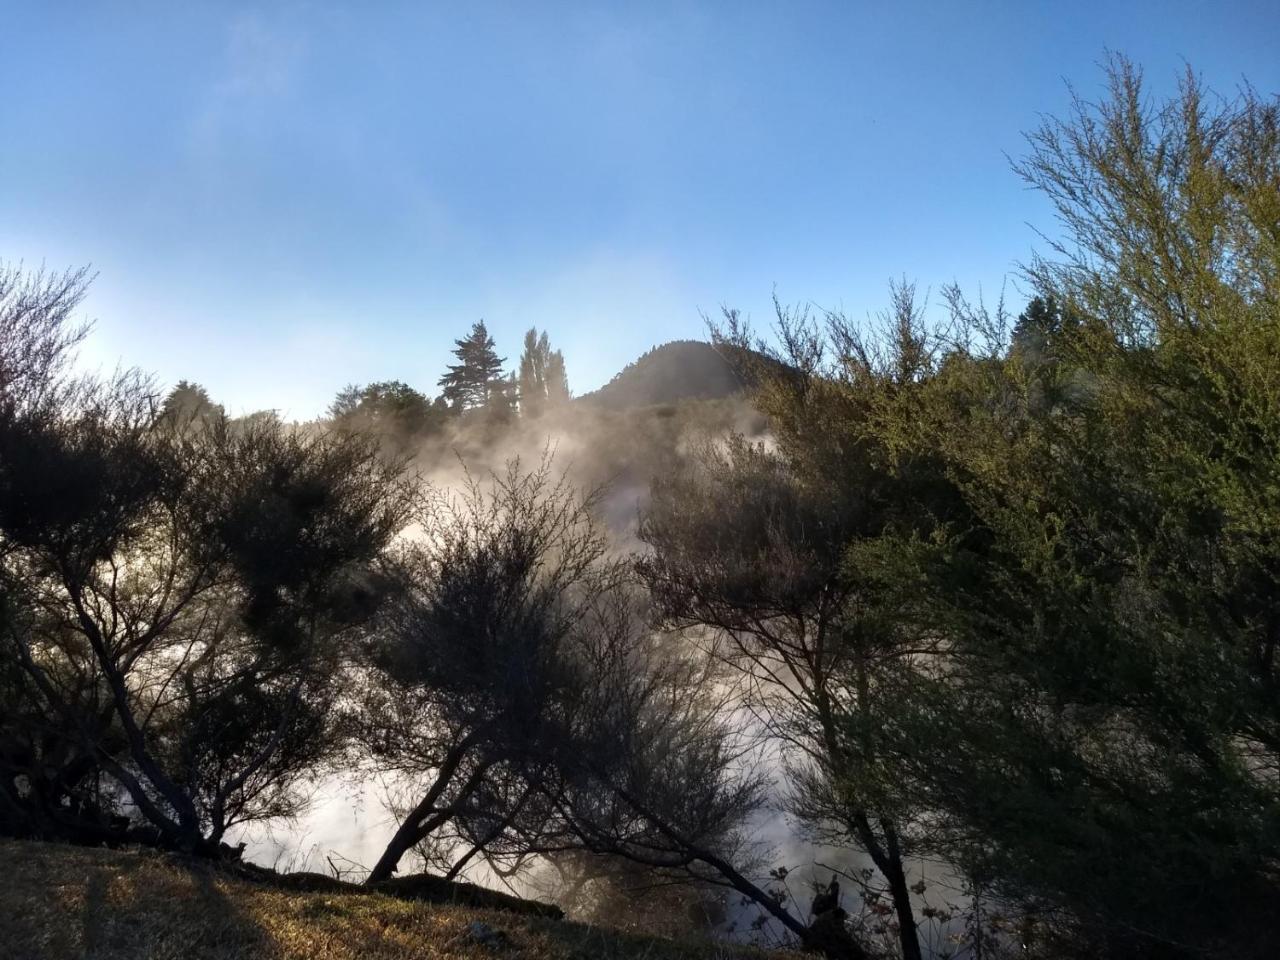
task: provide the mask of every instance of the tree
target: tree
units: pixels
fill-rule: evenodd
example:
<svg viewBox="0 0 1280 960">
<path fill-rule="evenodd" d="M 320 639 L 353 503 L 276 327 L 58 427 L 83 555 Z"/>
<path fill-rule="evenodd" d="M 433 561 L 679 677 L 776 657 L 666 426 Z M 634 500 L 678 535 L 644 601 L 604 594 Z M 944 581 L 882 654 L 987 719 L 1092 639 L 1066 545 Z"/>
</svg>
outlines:
<svg viewBox="0 0 1280 960">
<path fill-rule="evenodd" d="M 900 945 L 905 958 L 921 957 L 905 862 L 919 847 L 916 805 L 898 789 L 893 752 L 880 742 L 880 732 L 896 711 L 904 676 L 933 651 L 930 641 L 891 618 L 891 607 L 851 557 L 852 550 L 893 524 L 901 500 L 924 491 L 909 478 L 877 465 L 874 447 L 849 428 L 861 420 L 859 394 L 797 367 L 763 362 L 753 374 L 773 392 L 761 400 L 774 417 L 781 453 L 773 453 L 733 435 L 723 444 L 707 445 L 692 462 L 654 483 L 638 535 L 653 551 L 640 560 L 640 570 L 669 628 L 690 631 L 709 656 L 728 665 L 737 676 L 739 702 L 748 709 L 755 734 L 783 748 L 794 811 L 817 839 L 866 851 L 881 874 L 896 912 Z M 903 322 L 914 324 L 917 315 L 906 288 L 899 300 Z M 789 342 L 818 344 L 792 323 Z M 790 359 L 803 364 L 803 350 Z"/>
<path fill-rule="evenodd" d="M 526 475 L 514 464 L 487 485 L 473 484 L 458 498 L 433 498 L 417 520 L 425 532 L 405 560 L 407 585 L 370 655 L 373 672 L 365 689 L 364 738 L 377 769 L 398 774 L 412 786 L 399 827 L 367 880 L 375 884 L 388 878 L 408 850 L 428 844 L 449 877 L 478 855 L 505 876 L 538 858 L 586 853 L 642 866 L 674 881 L 732 889 L 749 897 L 803 938 L 807 928 L 771 893 L 749 879 L 750 844 L 743 827 L 762 802 L 762 780 L 724 705 L 724 688 L 708 662 L 682 653 L 678 638 L 652 634 L 625 561 L 611 557 L 591 514 L 594 501 L 577 497 L 564 481 L 552 481 L 546 462 Z"/>
<path fill-rule="evenodd" d="M 561 351 L 557 350 L 549 354 L 546 364 L 546 391 L 548 406 L 555 407 L 565 404 L 573 397 L 568 383 L 564 359 Z"/>
<path fill-rule="evenodd" d="M 453 410 L 462 410 L 485 407 L 490 401 L 491 395 L 502 379 L 502 366 L 506 359 L 497 357 L 494 340 L 490 336 L 481 320 L 474 324 L 468 336 L 456 342 L 454 353 L 460 363 L 449 366 L 448 371 L 439 381 L 443 398 Z"/>
<path fill-rule="evenodd" d="M 519 407 L 519 389 L 515 372 L 499 378 L 491 384 L 486 409 L 489 418 L 492 423 L 503 424 L 511 422 L 517 415 Z"/>
<path fill-rule="evenodd" d="M 518 388 L 521 411 L 524 416 L 537 417 L 549 405 L 563 404 L 570 398 L 563 358 L 560 351 L 551 351 L 547 332 L 539 334 L 535 327 L 526 332 L 520 364 Z"/>
<path fill-rule="evenodd" d="M 72 387 L 65 373 L 75 350 L 88 334 L 90 324 L 73 322 L 72 315 L 82 302 L 92 279 L 86 269 L 68 270 L 60 274 L 45 271 L 27 272 L 21 266 L 0 262 L 0 401 L 7 416 L 34 411 L 44 405 L 57 403 Z"/>
<path fill-rule="evenodd" d="M 400 826 L 368 879 L 373 884 L 388 877 L 406 852 L 439 831 L 469 820 L 469 803 L 488 786 L 491 795 L 524 793 L 516 783 L 533 784 L 564 743 L 563 716 L 576 689 L 573 659 L 594 616 L 622 573 L 619 563 L 606 560 L 604 540 L 589 518 L 590 503 L 579 502 L 563 481 L 551 481 L 549 462 L 527 475 L 514 463 L 487 488 L 475 481 L 456 499 L 442 494 L 426 499 L 416 519 L 426 536 L 403 557 L 406 584 L 371 658 L 379 681 L 368 686 L 366 741 L 380 767 L 408 775 L 416 793 Z M 503 826 L 535 831 L 538 827 L 524 823 Z M 503 838 L 495 835 L 485 846 L 498 844 Z"/>
<path fill-rule="evenodd" d="M 1280 103 L 1245 91 L 1235 102 L 1213 102 L 1190 73 L 1173 101 L 1148 107 L 1138 70 L 1117 57 L 1109 63 L 1110 96 L 1096 106 L 1078 99 L 1068 120 L 1051 120 L 1030 136 L 1030 154 L 1016 169 L 1054 202 L 1067 235 L 1026 269 L 1040 297 L 1080 320 L 1046 331 L 1047 363 L 1005 355 L 998 339 L 957 355 L 938 385 L 940 415 L 921 438 L 942 454 L 973 514 L 973 535 L 950 537 L 931 553 L 933 613 L 949 629 L 959 653 L 947 675 L 951 756 L 920 758 L 934 802 L 957 817 L 958 834 L 983 837 L 965 851 L 1005 892 L 1070 910 L 1081 938 L 1101 953 L 1168 956 L 1263 956 L 1272 949 L 1261 919 L 1276 908 L 1276 731 L 1280 714 L 1275 658 L 1277 563 L 1273 536 L 1278 455 L 1276 370 L 1280 263 L 1275 231 L 1280 202 Z M 965 328 L 989 327 L 981 312 L 958 311 Z M 1044 391 L 1044 383 L 1071 384 L 1070 390 Z"/>
<path fill-rule="evenodd" d="M 165 845 L 213 853 L 228 829 L 239 823 L 288 815 L 299 803 L 295 788 L 335 748 L 334 707 L 345 649 L 378 601 L 380 553 L 400 524 L 397 478 L 359 438 L 297 432 L 272 419 L 234 425 L 218 415 L 196 429 L 171 422 L 154 410 L 149 383 L 132 373 L 104 382 L 58 380 L 57 357 L 45 365 L 45 383 L 4 394 L 0 419 L 0 583 L 6 602 L 3 641 L 6 663 L 20 668 L 19 702 L 30 721 L 59 732 L 108 790 L 126 798 Z M 60 329 L 29 314 L 24 327 L 34 341 L 67 342 Z M 58 789 L 81 798 L 84 779 L 61 778 Z"/>
<path fill-rule="evenodd" d="M 12 562 L 23 542 L 38 534 L 41 517 L 36 516 L 51 490 L 26 488 L 23 467 L 45 467 L 43 460 L 24 462 L 34 425 L 57 417 L 61 408 L 85 392 L 85 384 L 67 374 L 76 347 L 88 333 L 89 325 L 71 320 L 88 289 L 90 278 L 85 270 L 23 272 L 20 266 L 4 265 L 0 267 L 0 461 L 0 509 L 20 531 L 18 540 L 0 533 L 0 643 L 26 635 L 39 611 L 31 605 L 26 574 Z M 107 749 L 119 749 L 118 729 L 103 706 L 96 676 L 72 670 L 59 670 L 55 676 L 69 706 L 62 715 L 44 709 L 39 689 L 15 657 L 5 655 L 0 663 L 0 828 L 9 835 L 98 841 L 116 832 L 118 807 L 110 790 L 102 790 L 101 767 L 87 738 Z M 73 481 L 55 473 L 41 475 L 36 483 Z"/>
<path fill-rule="evenodd" d="M 541 413 L 546 401 L 547 393 L 547 364 L 550 352 L 549 340 L 545 331 L 539 336 L 536 328 L 530 328 L 525 335 L 523 352 L 520 359 L 518 384 L 521 413 L 525 416 L 533 417 Z"/>
<path fill-rule="evenodd" d="M 1109 98 L 1035 132 L 1020 172 L 1054 201 L 1067 232 L 1052 254 L 1027 266 L 1037 295 L 1012 335 L 1002 306 L 991 312 L 948 290 L 952 329 L 903 337 L 904 321 L 869 341 L 839 317 L 820 331 L 784 322 L 779 335 L 797 376 L 777 377 L 763 392 L 784 460 L 835 502 L 864 493 L 890 522 L 849 541 L 844 564 L 898 635 L 930 640 L 930 655 L 885 678 L 893 709 L 876 728 L 877 756 L 888 758 L 899 791 L 929 818 L 928 844 L 998 900 L 1018 907 L 1055 952 L 1128 957 L 1265 956 L 1273 949 L 1266 921 L 1277 905 L 1277 645 L 1276 469 L 1280 461 L 1277 214 L 1280 209 L 1280 104 L 1252 94 L 1211 106 L 1192 77 L 1173 102 L 1148 108 L 1136 69 L 1116 59 Z M 865 481 L 864 462 L 898 479 L 892 487 Z M 847 765 L 847 782 L 862 783 L 862 764 Z M 855 711 L 842 724 L 851 738 L 861 729 Z"/>
<path fill-rule="evenodd" d="M 449 416 L 448 409 L 442 398 L 432 402 L 418 391 L 399 381 L 382 381 L 362 386 L 350 385 L 339 392 L 328 411 L 331 422 L 338 430 L 367 433 L 377 437 L 388 452 L 394 456 L 410 455 L 423 440 L 442 431 Z"/>
<path fill-rule="evenodd" d="M 161 408 L 161 417 L 183 428 L 206 421 L 210 418 L 222 416 L 223 412 L 222 407 L 213 403 L 206 389 L 198 384 L 181 379 L 165 398 Z"/>
</svg>

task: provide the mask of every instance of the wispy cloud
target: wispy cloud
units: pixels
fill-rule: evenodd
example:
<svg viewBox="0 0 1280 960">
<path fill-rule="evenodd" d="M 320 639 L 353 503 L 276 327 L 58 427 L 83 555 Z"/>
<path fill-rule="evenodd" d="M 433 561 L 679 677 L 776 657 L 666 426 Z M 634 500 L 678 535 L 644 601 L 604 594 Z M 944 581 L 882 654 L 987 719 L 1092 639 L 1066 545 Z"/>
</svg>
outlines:
<svg viewBox="0 0 1280 960">
<path fill-rule="evenodd" d="M 192 120 L 190 141 L 194 152 L 205 159 L 216 152 L 226 136 L 241 122 L 258 122 L 297 91 L 307 53 L 308 43 L 300 18 L 277 14 L 270 18 L 260 12 L 241 12 L 227 23 L 219 70 L 204 89 L 204 96 Z"/>
</svg>

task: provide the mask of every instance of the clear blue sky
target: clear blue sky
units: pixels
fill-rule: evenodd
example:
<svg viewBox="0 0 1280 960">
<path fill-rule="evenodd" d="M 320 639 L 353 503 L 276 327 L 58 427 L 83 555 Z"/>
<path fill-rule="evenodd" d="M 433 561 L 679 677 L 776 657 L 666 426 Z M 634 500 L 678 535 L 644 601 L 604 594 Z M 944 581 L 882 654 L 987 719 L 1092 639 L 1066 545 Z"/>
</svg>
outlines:
<svg viewBox="0 0 1280 960">
<path fill-rule="evenodd" d="M 234 411 L 271 407 L 297 418 L 318 415 L 343 383 L 400 378 L 433 393 L 453 339 L 482 316 L 513 363 L 523 329 L 537 324 L 564 350 L 574 390 L 589 391 L 654 343 L 705 334 L 699 312 L 735 304 L 765 323 L 772 294 L 864 315 L 883 306 L 888 278 L 905 275 L 934 290 L 951 279 L 991 297 L 1037 240 L 1027 222 L 1052 228 L 1045 206 L 1007 170 L 1038 114 L 1063 112 L 1068 78 L 1087 94 L 1098 92 L 1103 49 L 1122 51 L 1144 66 L 1156 91 L 1169 91 L 1184 61 L 1226 93 L 1247 76 L 1264 94 L 1280 90 L 1280 2 L 745 3 L 540 3 L 100 2 L 0 0 L 0 257 L 57 267 L 91 262 L 100 275 L 86 308 L 99 324 L 84 359 L 95 366 L 140 365 L 166 383 L 195 378 Z"/>
</svg>

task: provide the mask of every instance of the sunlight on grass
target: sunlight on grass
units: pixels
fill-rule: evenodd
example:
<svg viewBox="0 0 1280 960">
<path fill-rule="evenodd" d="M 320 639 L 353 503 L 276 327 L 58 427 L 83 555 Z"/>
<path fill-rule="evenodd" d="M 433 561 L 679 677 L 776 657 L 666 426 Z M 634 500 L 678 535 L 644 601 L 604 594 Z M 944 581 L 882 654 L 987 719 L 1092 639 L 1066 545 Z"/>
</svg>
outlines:
<svg viewBox="0 0 1280 960">
<path fill-rule="evenodd" d="M 146 850 L 122 851 L 7 841 L 0 842 L 0 915 L 4 919 L 0 955 L 5 960 L 60 960 L 90 956 L 94 960 L 358 960 L 427 960 L 433 958 L 519 957 L 525 960 L 675 960 L 680 957 L 719 960 L 790 956 L 708 941 L 673 941 L 621 934 L 574 923 L 464 907 L 405 902 L 381 895 L 288 892 L 223 876 L 206 864 L 188 863 Z M 476 920 L 504 933 L 510 943 L 500 949 L 469 941 L 464 934 Z"/>
</svg>

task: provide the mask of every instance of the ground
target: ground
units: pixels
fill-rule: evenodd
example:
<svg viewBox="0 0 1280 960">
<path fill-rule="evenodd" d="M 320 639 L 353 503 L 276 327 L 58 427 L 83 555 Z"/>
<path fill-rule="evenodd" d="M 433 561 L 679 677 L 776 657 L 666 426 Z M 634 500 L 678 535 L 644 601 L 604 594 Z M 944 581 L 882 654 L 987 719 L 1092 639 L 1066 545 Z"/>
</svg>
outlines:
<svg viewBox="0 0 1280 960">
<path fill-rule="evenodd" d="M 113 850 L 0 840 L 0 958 L 10 960 L 62 960 L 67 957 L 100 960 L 320 960 L 404 960 L 488 958 L 531 960 L 794 960 L 801 955 L 763 952 L 705 940 L 681 942 L 621 934 L 570 922 L 469 907 L 409 902 L 377 894 L 291 891 L 236 878 L 214 868 L 143 850 Z"/>
</svg>

